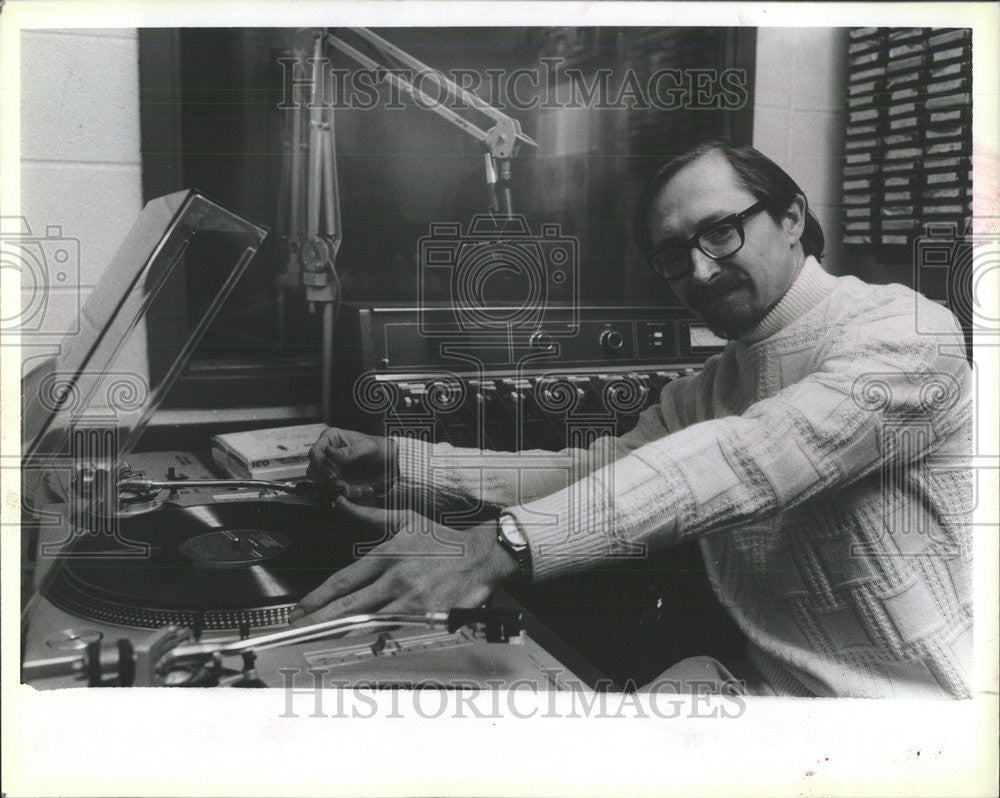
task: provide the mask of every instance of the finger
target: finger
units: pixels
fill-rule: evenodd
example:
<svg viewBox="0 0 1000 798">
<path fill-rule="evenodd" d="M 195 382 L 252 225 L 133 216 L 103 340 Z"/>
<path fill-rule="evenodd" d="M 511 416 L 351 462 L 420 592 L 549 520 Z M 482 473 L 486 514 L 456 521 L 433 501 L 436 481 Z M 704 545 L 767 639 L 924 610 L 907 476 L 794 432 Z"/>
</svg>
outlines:
<svg viewBox="0 0 1000 798">
<path fill-rule="evenodd" d="M 311 464 L 318 468 L 331 470 L 335 473 L 340 471 L 341 467 L 348 462 L 350 458 L 335 453 L 343 451 L 344 446 L 327 442 L 321 439 L 310 449 L 308 457 Z"/>
<path fill-rule="evenodd" d="M 309 452 L 317 454 L 328 448 L 342 446 L 345 442 L 336 434 L 336 430 L 332 428 L 328 428 L 320 435 L 312 446 Z"/>
<path fill-rule="evenodd" d="M 325 460 L 332 466 L 340 466 L 348 464 L 357 458 L 357 454 L 353 447 L 346 445 L 340 446 L 328 446 L 323 449 L 322 453 Z"/>
<path fill-rule="evenodd" d="M 314 464 L 310 463 L 307 469 L 306 476 L 312 482 L 318 485 L 327 485 L 333 482 L 334 476 L 324 469 Z"/>
<path fill-rule="evenodd" d="M 474 587 L 460 593 L 459 597 L 435 599 L 430 597 L 422 599 L 413 595 L 395 598 L 383 607 L 379 612 L 412 613 L 439 612 L 448 612 L 456 608 L 471 608 L 484 606 L 489 597 L 489 590 L 479 587 Z"/>
<path fill-rule="evenodd" d="M 427 611 L 435 611 L 441 608 L 427 608 L 425 609 L 415 605 L 412 598 L 408 597 L 393 600 L 378 611 L 388 613 L 403 613 Z"/>
<path fill-rule="evenodd" d="M 313 610 L 304 615 L 293 618 L 290 626 L 299 627 L 356 614 L 377 611 L 393 598 L 388 579 L 379 579 L 373 583 L 345 595 Z"/>
<path fill-rule="evenodd" d="M 317 442 L 325 446 L 340 447 L 346 445 L 347 442 L 344 436 L 343 431 L 338 428 L 332 427 L 328 427 L 321 435 Z"/>
<path fill-rule="evenodd" d="M 301 599 L 288 615 L 292 622 L 312 612 L 334 600 L 358 590 L 375 580 L 388 564 L 387 558 L 371 557 L 363 557 L 335 573 L 318 587 Z"/>
<path fill-rule="evenodd" d="M 337 488 L 341 491 L 341 495 L 345 497 L 352 502 L 369 499 L 375 496 L 375 491 L 373 487 L 369 486 L 355 486 L 341 482 L 337 482 Z"/>
</svg>

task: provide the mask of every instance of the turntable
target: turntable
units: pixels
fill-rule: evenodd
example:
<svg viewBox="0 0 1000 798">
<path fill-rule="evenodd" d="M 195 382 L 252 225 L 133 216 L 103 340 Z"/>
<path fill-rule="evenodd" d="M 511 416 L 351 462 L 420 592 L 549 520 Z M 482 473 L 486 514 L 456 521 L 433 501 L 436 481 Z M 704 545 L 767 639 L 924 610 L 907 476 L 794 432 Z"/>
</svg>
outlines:
<svg viewBox="0 0 1000 798">
<path fill-rule="evenodd" d="M 135 452 L 135 444 L 267 232 L 192 190 L 150 201 L 86 304 L 80 332 L 64 342 L 55 358 L 26 363 L 23 387 L 22 542 L 26 553 L 22 587 L 30 587 L 22 623 L 22 680 L 41 687 L 124 685 L 207 685 L 282 686 L 289 672 L 323 669 L 337 677 L 400 686 L 447 678 L 502 683 L 528 679 L 553 687 L 574 674 L 532 639 L 520 634 L 522 611 L 515 606 L 396 616 L 358 616 L 292 631 L 287 616 L 297 601 L 355 558 L 360 545 L 378 542 L 343 516 L 324 493 L 307 484 L 218 479 L 196 456 L 186 452 Z M 193 279 L 206 289 L 201 319 L 166 326 L 191 332 L 158 339 L 156 365 L 147 361 L 146 320 L 176 313 L 175 293 Z M 510 639 L 526 644 L 514 647 L 490 645 Z M 243 667 L 233 670 L 227 658 L 238 658 Z"/>
</svg>

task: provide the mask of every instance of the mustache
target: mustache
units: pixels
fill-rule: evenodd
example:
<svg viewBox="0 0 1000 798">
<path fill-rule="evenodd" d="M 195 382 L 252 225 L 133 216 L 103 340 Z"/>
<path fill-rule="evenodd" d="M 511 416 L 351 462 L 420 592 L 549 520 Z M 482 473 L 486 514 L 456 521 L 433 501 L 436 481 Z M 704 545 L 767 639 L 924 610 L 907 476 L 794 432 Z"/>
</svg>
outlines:
<svg viewBox="0 0 1000 798">
<path fill-rule="evenodd" d="M 690 285 L 687 298 L 688 305 L 696 309 L 703 307 L 727 293 L 746 284 L 748 280 L 745 276 L 737 272 L 723 272 L 711 282 L 707 284 L 697 283 Z"/>
</svg>

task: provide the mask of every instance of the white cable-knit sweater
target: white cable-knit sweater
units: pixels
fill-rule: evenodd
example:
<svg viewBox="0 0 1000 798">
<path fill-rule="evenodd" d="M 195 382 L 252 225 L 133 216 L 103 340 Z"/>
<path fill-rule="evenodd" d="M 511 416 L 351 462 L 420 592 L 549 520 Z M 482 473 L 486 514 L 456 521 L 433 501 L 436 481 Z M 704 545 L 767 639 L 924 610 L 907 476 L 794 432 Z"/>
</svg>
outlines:
<svg viewBox="0 0 1000 798">
<path fill-rule="evenodd" d="M 959 328 L 947 310 L 900 286 L 871 286 L 851 277 L 833 278 L 809 257 L 784 298 L 756 328 L 707 361 L 701 373 L 668 383 L 658 404 L 644 412 L 636 429 L 618 439 L 604 438 L 585 451 L 498 453 L 400 439 L 400 489 L 424 506 L 465 507 L 478 501 L 505 508 L 517 518 L 529 541 L 535 580 L 595 567 L 644 545 L 656 548 L 699 538 L 713 587 L 748 639 L 748 657 L 778 694 L 858 696 L 969 696 L 972 652 L 971 553 L 971 377 Z"/>
</svg>

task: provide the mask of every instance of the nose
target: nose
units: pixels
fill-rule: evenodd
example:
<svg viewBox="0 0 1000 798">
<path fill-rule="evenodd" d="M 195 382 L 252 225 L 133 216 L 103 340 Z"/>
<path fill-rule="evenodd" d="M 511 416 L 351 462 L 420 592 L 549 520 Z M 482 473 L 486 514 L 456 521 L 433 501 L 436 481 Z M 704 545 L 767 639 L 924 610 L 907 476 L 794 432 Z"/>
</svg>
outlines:
<svg viewBox="0 0 1000 798">
<path fill-rule="evenodd" d="M 697 247 L 693 247 L 690 253 L 691 265 L 691 277 L 693 281 L 704 283 L 709 283 L 715 276 L 721 272 L 721 268 L 718 262 L 709 257 L 699 249 Z"/>
</svg>

